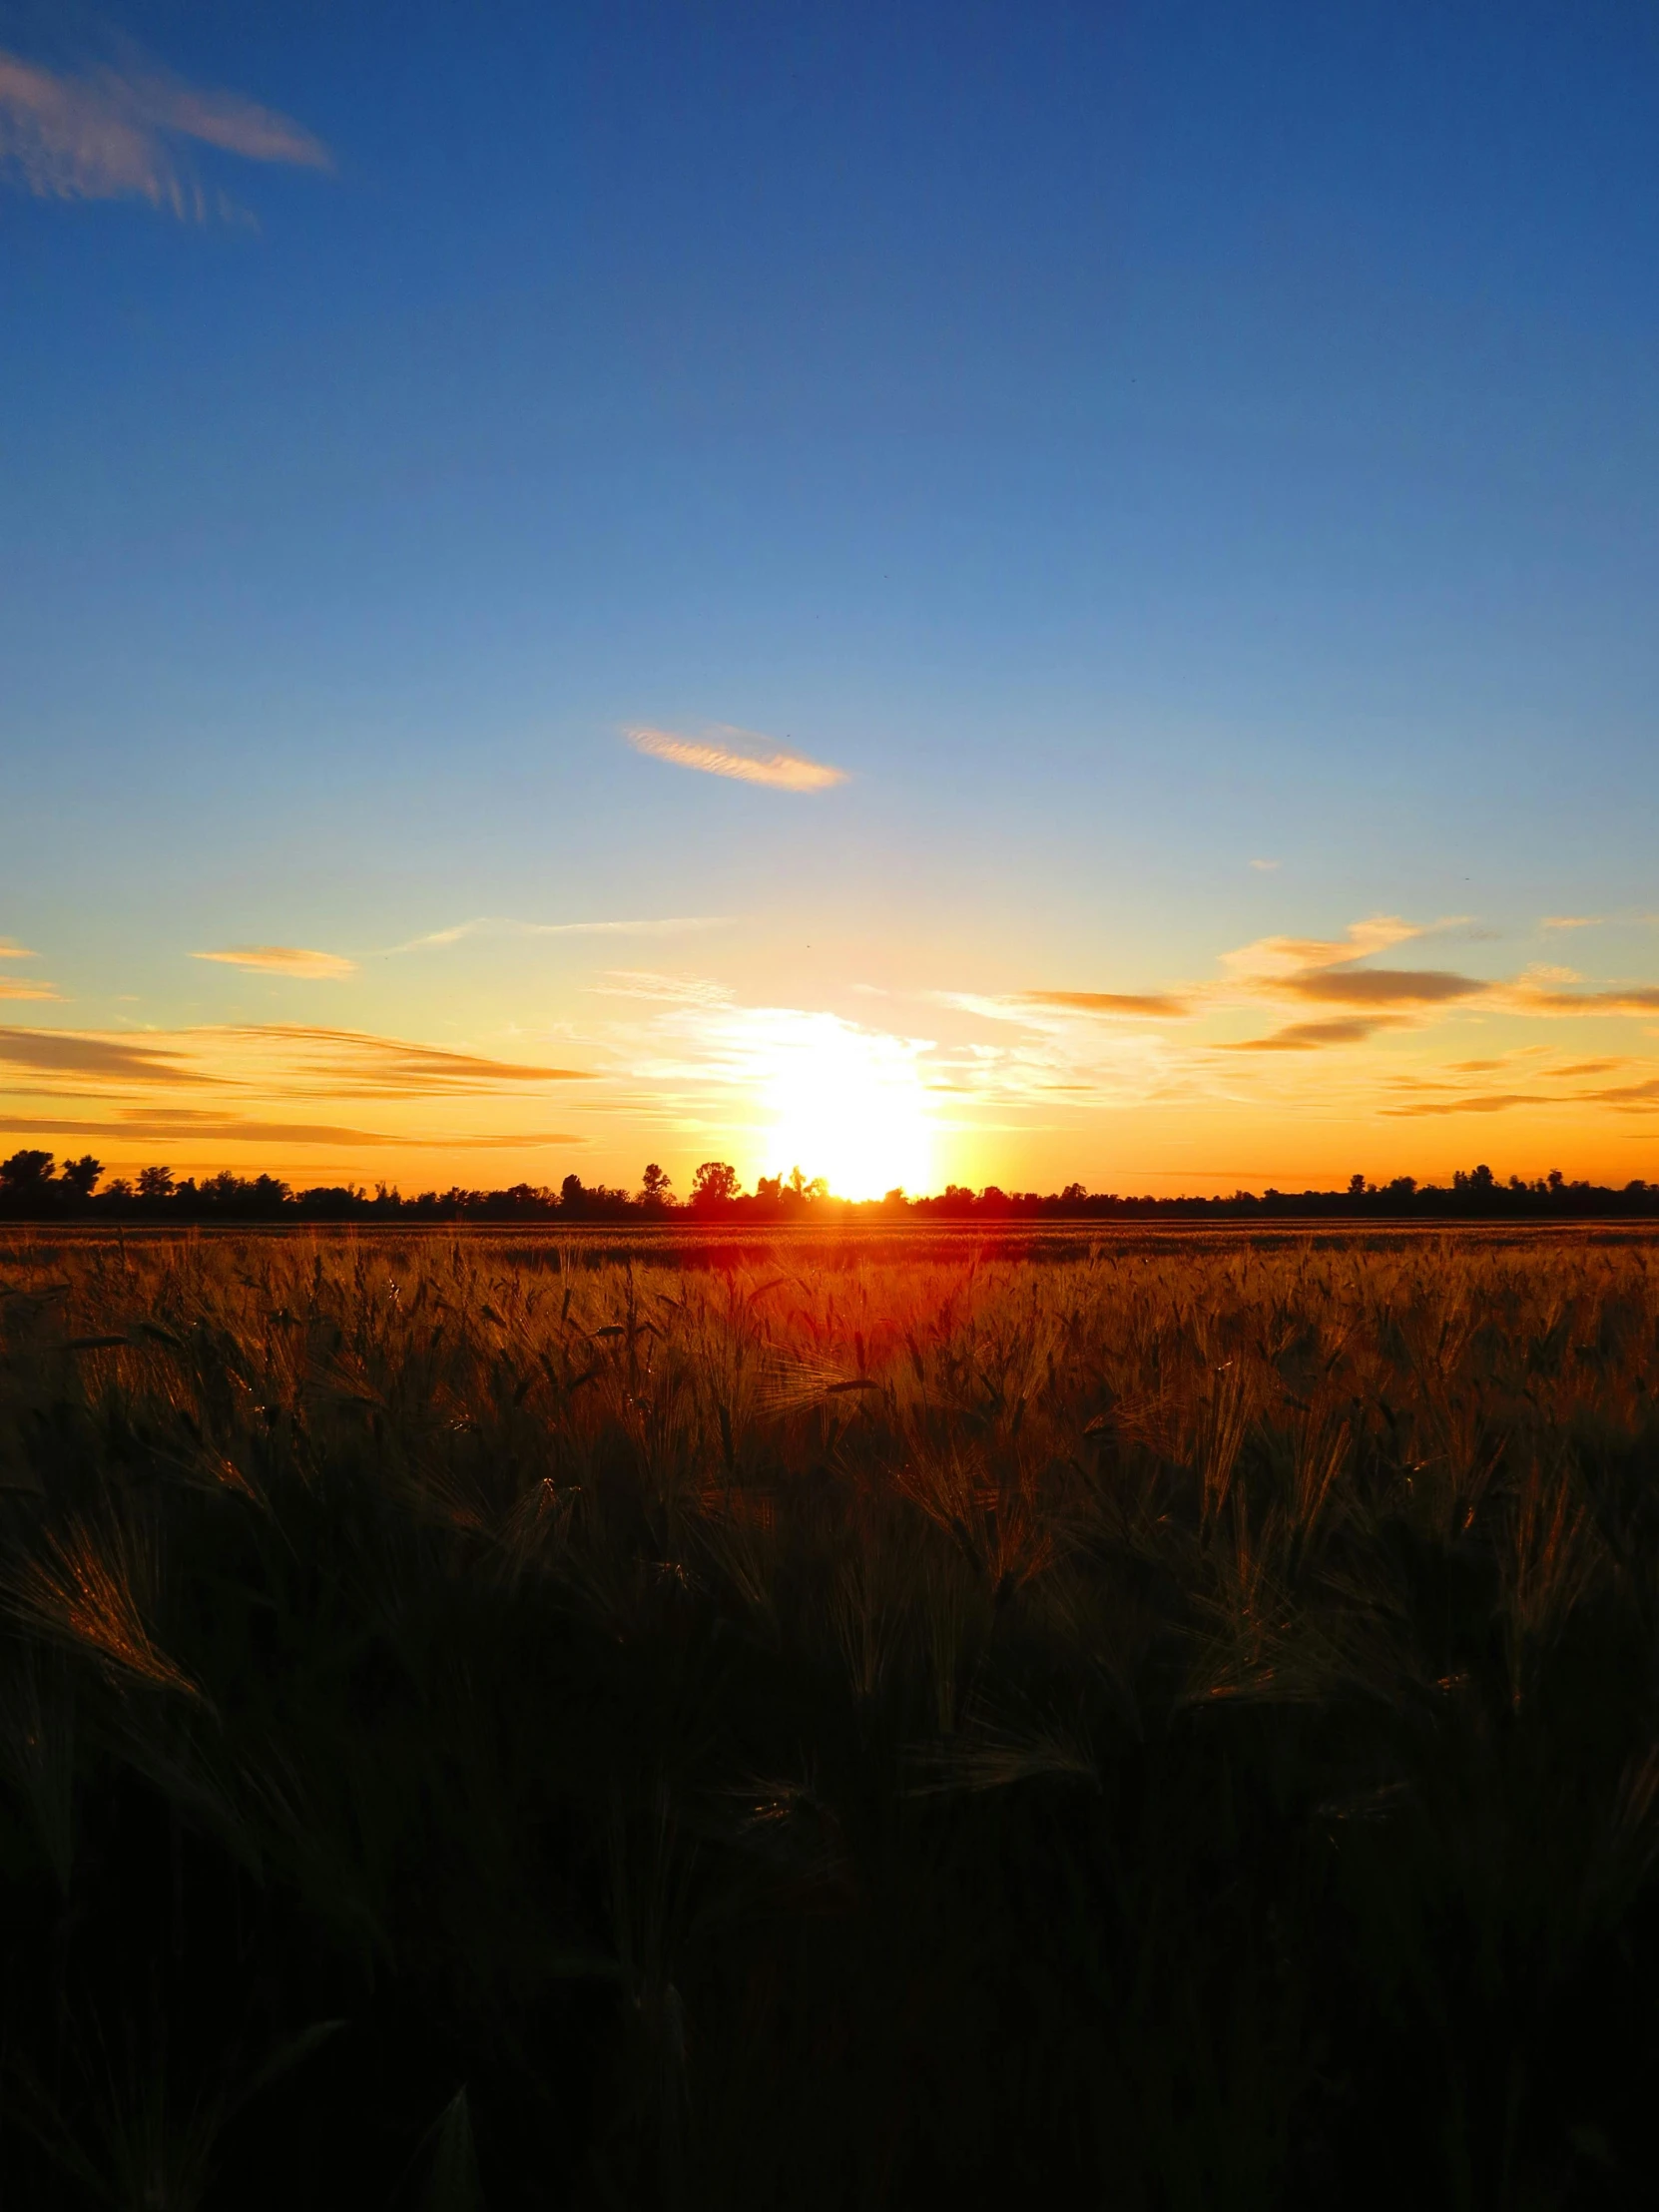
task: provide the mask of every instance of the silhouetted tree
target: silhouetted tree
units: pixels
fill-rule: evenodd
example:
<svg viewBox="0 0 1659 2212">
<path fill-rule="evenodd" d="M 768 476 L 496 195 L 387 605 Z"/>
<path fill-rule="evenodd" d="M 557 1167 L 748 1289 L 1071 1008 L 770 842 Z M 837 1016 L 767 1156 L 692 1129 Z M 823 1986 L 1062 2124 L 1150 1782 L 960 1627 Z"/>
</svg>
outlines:
<svg viewBox="0 0 1659 2212">
<path fill-rule="evenodd" d="M 55 1156 L 49 1152 L 32 1149 L 22 1149 L 0 1164 L 0 1188 L 13 1195 L 34 1195 L 42 1190 L 52 1177 Z"/>
<path fill-rule="evenodd" d="M 700 1164 L 694 1175 L 691 1197 L 693 1207 L 709 1208 L 729 1203 L 739 1195 L 739 1182 L 735 1168 L 724 1162 L 711 1161 Z"/>
<path fill-rule="evenodd" d="M 89 1154 L 56 1170 L 52 1153 L 28 1147 L 0 1163 L 0 1213 L 14 1220 L 77 1218 L 260 1221 L 295 1220 L 530 1221 L 562 1214 L 575 1220 L 617 1222 L 662 1215 L 676 1206 L 670 1179 L 657 1162 L 648 1164 L 638 1193 L 566 1176 L 560 1194 L 523 1183 L 490 1192 L 457 1188 L 404 1198 L 396 1188 L 378 1184 L 372 1197 L 352 1185 L 294 1193 L 272 1175 L 249 1179 L 225 1170 L 199 1183 L 158 1165 L 141 1171 L 137 1187 L 119 1175 L 100 1188 L 101 1164 Z M 1513 1173 L 1501 1179 L 1483 1164 L 1454 1174 L 1448 1187 L 1397 1176 L 1381 1188 L 1357 1175 L 1339 1189 L 1236 1191 L 1227 1196 L 1089 1194 L 1079 1182 L 1047 1195 L 950 1185 L 941 1193 L 915 1199 L 896 1189 L 880 1200 L 837 1202 L 837 1215 L 846 1221 L 971 1220 L 1010 1226 L 1047 1219 L 1140 1220 L 1429 1219 L 1659 1218 L 1659 1184 L 1635 1178 L 1618 1190 L 1564 1177 L 1559 1169 L 1529 1181 Z M 830 1199 L 825 1178 L 807 1179 L 802 1169 L 763 1178 L 746 1198 L 729 1163 L 709 1160 L 696 1170 L 690 1210 L 735 1221 L 788 1224 Z"/>
</svg>

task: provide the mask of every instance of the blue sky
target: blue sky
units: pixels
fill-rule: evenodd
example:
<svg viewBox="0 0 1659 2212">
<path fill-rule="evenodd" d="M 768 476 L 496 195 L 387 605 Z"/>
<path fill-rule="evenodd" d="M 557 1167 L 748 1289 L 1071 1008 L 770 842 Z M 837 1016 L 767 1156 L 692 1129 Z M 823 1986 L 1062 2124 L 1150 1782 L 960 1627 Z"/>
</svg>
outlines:
<svg viewBox="0 0 1659 2212">
<path fill-rule="evenodd" d="M 331 7 L 175 4 L 107 11 L 0 5 L 0 937 L 17 947 L 0 1133 L 131 1163 L 272 1165 L 300 1180 L 623 1179 L 719 1153 L 753 1176 L 854 1124 L 840 1180 L 910 1177 L 1154 1187 L 1494 1165 L 1648 1174 L 1659 966 L 1653 885 L 1659 103 L 1659 18 L 1639 7 Z M 418 1043 L 566 1077 L 354 1095 L 293 1057 L 307 1033 Z M 174 1039 L 177 1078 L 42 1070 L 35 1033 Z M 840 772 L 810 792 L 687 767 L 628 741 L 640 729 Z M 1256 1051 L 1307 1012 L 1287 974 L 1354 976 L 1344 1033 Z M 1176 1013 L 1037 1005 L 1041 993 L 1165 997 Z M 1460 993 L 1365 982 L 1378 970 L 1463 976 Z M 191 957 L 251 947 L 294 954 L 283 966 Z"/>
</svg>

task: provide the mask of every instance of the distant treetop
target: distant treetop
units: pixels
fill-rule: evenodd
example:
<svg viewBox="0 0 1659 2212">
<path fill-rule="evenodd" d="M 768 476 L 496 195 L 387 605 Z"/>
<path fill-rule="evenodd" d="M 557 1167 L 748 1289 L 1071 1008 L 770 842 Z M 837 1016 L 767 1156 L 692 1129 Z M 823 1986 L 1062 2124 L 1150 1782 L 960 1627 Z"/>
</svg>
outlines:
<svg viewBox="0 0 1659 2212">
<path fill-rule="evenodd" d="M 851 1202 L 833 1197 L 824 1177 L 808 1178 L 802 1168 L 760 1180 L 748 1196 L 729 1162 L 705 1161 L 694 1171 L 688 1205 L 676 1201 L 670 1176 L 656 1161 L 646 1164 L 636 1194 L 566 1174 L 558 1189 L 521 1183 L 491 1191 L 454 1187 L 404 1196 L 396 1187 L 321 1186 L 298 1191 L 269 1174 L 178 1179 L 167 1165 L 151 1165 L 100 1186 L 103 1165 L 89 1153 L 58 1168 L 53 1153 L 26 1147 L 0 1162 L 0 1218 L 143 1222 L 328 1220 L 533 1222 L 540 1221 L 754 1221 L 897 1219 L 982 1221 L 1188 1219 L 1531 1219 L 1659 1216 L 1659 1185 L 1639 1178 L 1617 1189 L 1567 1179 L 1559 1169 L 1529 1182 L 1514 1174 L 1502 1182 L 1485 1163 L 1454 1173 L 1449 1186 L 1421 1185 L 1406 1175 L 1379 1185 L 1357 1171 L 1342 1190 L 1236 1192 L 1226 1197 L 1091 1194 L 1077 1181 L 1050 1195 L 951 1185 L 931 1196 L 911 1196 L 896 1187 L 879 1200 Z"/>
</svg>

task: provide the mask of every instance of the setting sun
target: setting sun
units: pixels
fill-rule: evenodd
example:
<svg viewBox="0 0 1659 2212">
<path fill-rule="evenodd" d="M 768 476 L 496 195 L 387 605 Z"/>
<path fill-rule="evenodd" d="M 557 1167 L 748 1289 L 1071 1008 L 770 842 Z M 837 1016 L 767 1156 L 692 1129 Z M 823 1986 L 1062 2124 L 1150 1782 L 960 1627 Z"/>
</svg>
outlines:
<svg viewBox="0 0 1659 2212">
<path fill-rule="evenodd" d="M 794 1020 L 771 1047 L 772 1067 L 762 1081 L 769 1143 L 780 1169 L 800 1165 L 809 1177 L 823 1176 L 836 1196 L 854 1199 L 878 1196 L 897 1185 L 913 1190 L 931 1187 L 935 1135 L 914 1047 L 896 1037 L 868 1033 L 827 1015 Z"/>
</svg>

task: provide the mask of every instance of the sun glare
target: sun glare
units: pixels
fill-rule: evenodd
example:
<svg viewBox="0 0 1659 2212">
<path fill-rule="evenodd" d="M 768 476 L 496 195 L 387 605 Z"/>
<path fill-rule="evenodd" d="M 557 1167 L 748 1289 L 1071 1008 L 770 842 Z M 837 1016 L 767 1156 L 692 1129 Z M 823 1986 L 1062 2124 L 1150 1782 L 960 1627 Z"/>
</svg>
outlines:
<svg viewBox="0 0 1659 2212">
<path fill-rule="evenodd" d="M 859 1030 L 829 1016 L 814 1016 L 774 1042 L 772 1068 L 763 1086 L 775 1172 L 786 1172 L 798 1164 L 809 1178 L 824 1176 L 835 1196 L 856 1199 L 880 1196 L 896 1185 L 912 1191 L 931 1189 L 934 1131 L 913 1046 L 900 1039 Z"/>
</svg>

